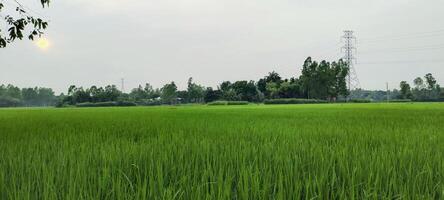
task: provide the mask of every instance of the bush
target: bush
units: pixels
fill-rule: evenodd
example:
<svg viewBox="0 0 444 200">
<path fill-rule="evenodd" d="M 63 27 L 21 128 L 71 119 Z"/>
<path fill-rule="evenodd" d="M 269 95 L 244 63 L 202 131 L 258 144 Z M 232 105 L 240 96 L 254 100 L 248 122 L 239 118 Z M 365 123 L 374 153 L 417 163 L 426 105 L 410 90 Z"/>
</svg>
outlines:
<svg viewBox="0 0 444 200">
<path fill-rule="evenodd" d="M 247 105 L 250 103 L 247 101 L 213 101 L 215 102 L 211 102 L 206 105 L 208 105 L 212 106 L 219 105 Z"/>
<path fill-rule="evenodd" d="M 117 106 L 116 102 L 102 102 L 94 103 L 90 102 L 87 102 L 83 103 L 78 103 L 77 102 L 76 107 L 108 107 Z"/>
<path fill-rule="evenodd" d="M 310 99 L 302 99 L 289 98 L 285 99 L 269 99 L 264 101 L 264 104 L 315 104 L 328 103 L 328 102 L 324 100 Z"/>
<path fill-rule="evenodd" d="M 141 100 L 135 103 L 138 105 L 143 106 L 153 106 L 162 105 L 162 104 L 161 100 L 145 99 L 143 100 Z"/>
<path fill-rule="evenodd" d="M 228 100 L 227 105 L 247 105 L 250 103 L 247 101 L 229 101 Z"/>
<path fill-rule="evenodd" d="M 213 101 L 215 102 L 210 102 L 206 104 L 212 106 L 219 105 L 226 105 L 229 103 L 226 101 Z"/>
<path fill-rule="evenodd" d="M 69 104 L 69 103 L 61 101 L 58 101 L 54 106 L 57 108 L 71 107 L 73 106 Z"/>
<path fill-rule="evenodd" d="M 136 104 L 132 102 L 129 102 L 123 101 L 121 102 L 101 102 L 93 103 L 89 102 L 81 103 L 76 104 L 76 107 L 123 107 L 132 106 L 136 106 Z"/>
<path fill-rule="evenodd" d="M 410 99 L 392 99 L 390 100 L 389 101 L 389 102 L 394 103 L 410 102 L 412 102 L 412 100 Z"/>
<path fill-rule="evenodd" d="M 117 107 L 118 106 L 124 107 L 137 106 L 137 104 L 133 102 L 129 101 L 118 101 L 117 103 Z"/>
<path fill-rule="evenodd" d="M 352 99 L 348 102 L 353 103 L 371 103 L 371 100 L 365 99 Z"/>
</svg>

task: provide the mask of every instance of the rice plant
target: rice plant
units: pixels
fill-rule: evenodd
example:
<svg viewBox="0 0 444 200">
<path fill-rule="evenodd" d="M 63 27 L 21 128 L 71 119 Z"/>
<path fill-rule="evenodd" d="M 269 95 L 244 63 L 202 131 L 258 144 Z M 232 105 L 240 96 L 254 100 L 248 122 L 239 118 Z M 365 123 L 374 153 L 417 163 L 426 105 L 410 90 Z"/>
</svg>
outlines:
<svg viewBox="0 0 444 200">
<path fill-rule="evenodd" d="M 444 199 L 444 104 L 396 104 L 333 104 L 311 105 L 263 105 L 107 108 L 27 109 L 0 109 L 0 199 L 320 199 Z"/>
</svg>

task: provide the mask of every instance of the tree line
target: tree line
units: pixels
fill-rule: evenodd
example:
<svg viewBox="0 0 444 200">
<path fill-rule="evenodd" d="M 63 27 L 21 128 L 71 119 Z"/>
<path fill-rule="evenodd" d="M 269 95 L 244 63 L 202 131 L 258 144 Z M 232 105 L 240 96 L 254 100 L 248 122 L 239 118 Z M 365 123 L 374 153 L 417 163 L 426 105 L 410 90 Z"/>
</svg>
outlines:
<svg viewBox="0 0 444 200">
<path fill-rule="evenodd" d="M 374 101 L 387 101 L 406 100 L 423 102 L 438 101 L 444 101 L 444 89 L 438 84 L 436 80 L 430 72 L 423 77 L 417 77 L 412 81 L 413 87 L 406 81 L 400 81 L 399 88 L 387 91 L 385 90 L 367 90 L 359 89 L 351 91 L 350 96 L 351 99 L 366 99 Z"/>
<path fill-rule="evenodd" d="M 206 87 L 195 82 L 193 78 L 189 78 L 186 90 L 179 90 L 175 82 L 170 82 L 159 88 L 155 88 L 149 83 L 136 87 L 128 93 L 121 92 L 114 84 L 103 87 L 92 86 L 88 88 L 80 87 L 73 85 L 69 87 L 67 93 L 55 96 L 51 88 L 20 88 L 10 85 L 0 85 L 0 106 L 73 106 L 81 104 L 94 104 L 107 102 L 111 105 L 151 105 L 193 103 L 207 103 L 217 101 L 245 101 L 257 103 L 275 99 L 313 99 L 333 102 L 349 98 L 354 99 L 364 99 L 376 101 L 385 101 L 389 95 L 389 99 L 410 99 L 416 101 L 433 101 L 444 100 L 444 94 L 434 77 L 429 73 L 424 78 L 415 78 L 413 89 L 406 81 L 400 82 L 400 90 L 384 91 L 373 91 L 360 89 L 348 91 L 346 78 L 349 72 L 348 64 L 342 60 L 331 62 L 324 61 L 316 62 L 309 57 L 304 61 L 300 77 L 283 78 L 274 70 L 258 80 L 222 81 L 216 88 Z M 123 104 L 114 104 L 119 101 Z"/>
<path fill-rule="evenodd" d="M 194 82 L 193 78 L 189 78 L 186 90 L 179 90 L 175 82 L 166 83 L 162 88 L 153 88 L 148 82 L 144 86 L 140 85 L 133 89 L 128 93 L 123 93 L 113 85 L 106 86 L 105 88 L 93 86 L 85 89 L 81 87 L 70 86 L 67 95 L 63 97 L 62 104 L 74 105 L 80 103 L 92 102 L 129 101 L 141 105 L 175 104 L 180 103 L 205 103 L 222 100 L 229 101 L 237 101 L 262 102 L 266 99 L 289 98 L 301 98 L 324 99 L 333 101 L 340 97 L 344 97 L 349 94 L 347 89 L 346 80 L 349 70 L 347 64 L 341 60 L 332 63 L 325 61 L 319 62 L 313 61 L 310 57 L 305 60 L 300 77 L 283 78 L 276 72 L 272 72 L 257 81 L 251 80 L 242 80 L 233 82 L 225 81 L 219 84 L 217 88 L 206 87 Z"/>
<path fill-rule="evenodd" d="M 409 99 L 417 101 L 439 101 L 444 99 L 444 92 L 431 73 L 429 73 L 424 76 L 424 78 L 418 77 L 413 80 L 414 87 L 411 87 L 409 83 L 405 81 L 400 82 L 400 90 L 399 99 Z"/>
</svg>

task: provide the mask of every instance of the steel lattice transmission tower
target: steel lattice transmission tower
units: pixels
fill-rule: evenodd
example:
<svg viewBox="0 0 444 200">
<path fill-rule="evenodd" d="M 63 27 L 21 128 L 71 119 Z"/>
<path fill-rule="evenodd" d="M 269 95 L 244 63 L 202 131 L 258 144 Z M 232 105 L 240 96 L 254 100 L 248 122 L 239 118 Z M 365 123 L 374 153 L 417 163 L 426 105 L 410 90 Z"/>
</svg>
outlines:
<svg viewBox="0 0 444 200">
<path fill-rule="evenodd" d="M 349 91 L 360 88 L 360 85 L 358 77 L 354 66 L 356 62 L 356 58 L 355 55 L 357 50 L 355 46 L 356 42 L 356 38 L 353 34 L 354 32 L 350 30 L 346 30 L 345 32 L 344 30 L 344 34 L 341 39 L 345 43 L 343 47 L 341 49 L 344 54 L 343 60 L 348 64 L 349 68 L 349 74 L 347 78 Z"/>
</svg>

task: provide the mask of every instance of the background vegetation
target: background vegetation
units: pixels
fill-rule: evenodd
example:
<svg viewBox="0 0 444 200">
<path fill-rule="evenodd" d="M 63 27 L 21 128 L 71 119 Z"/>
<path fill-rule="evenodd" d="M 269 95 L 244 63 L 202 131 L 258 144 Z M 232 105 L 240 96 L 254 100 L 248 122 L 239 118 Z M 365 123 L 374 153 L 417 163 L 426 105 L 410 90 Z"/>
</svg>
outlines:
<svg viewBox="0 0 444 200">
<path fill-rule="evenodd" d="M 438 84 L 432 74 L 426 74 L 424 78 L 415 78 L 413 89 L 406 81 L 400 82 L 400 89 L 389 91 L 372 91 L 360 89 L 348 91 L 346 79 L 349 70 L 347 64 L 341 60 L 330 63 L 325 61 L 317 62 L 308 57 L 303 65 L 300 77 L 283 78 L 276 72 L 272 72 L 257 81 L 249 80 L 244 80 L 232 82 L 224 80 L 217 88 L 205 87 L 194 82 L 192 78 L 189 78 L 186 90 L 179 90 L 175 82 L 171 82 L 160 88 L 154 88 L 148 83 L 133 89 L 128 93 L 123 93 L 114 84 L 103 87 L 92 86 L 88 88 L 79 87 L 74 85 L 69 87 L 66 94 L 55 96 L 53 91 L 48 88 L 25 88 L 21 89 L 12 85 L 0 85 L 0 107 L 31 106 L 46 106 L 55 105 L 59 107 L 68 106 L 89 106 L 93 107 L 103 105 L 107 106 L 114 105 L 118 106 L 127 105 L 142 105 L 146 106 L 168 104 L 168 105 L 194 103 L 200 104 L 218 101 L 234 102 L 241 101 L 260 103 L 264 102 L 276 104 L 280 102 L 285 104 L 303 101 L 307 103 L 328 102 L 356 102 L 389 101 L 404 102 L 408 100 L 415 101 L 444 101 L 444 92 Z M 295 102 L 294 99 L 306 99 Z"/>
</svg>

